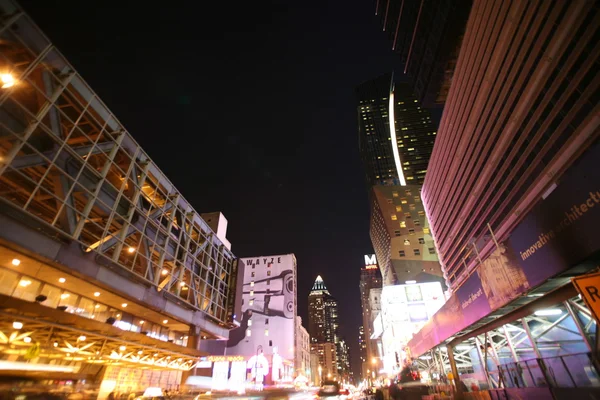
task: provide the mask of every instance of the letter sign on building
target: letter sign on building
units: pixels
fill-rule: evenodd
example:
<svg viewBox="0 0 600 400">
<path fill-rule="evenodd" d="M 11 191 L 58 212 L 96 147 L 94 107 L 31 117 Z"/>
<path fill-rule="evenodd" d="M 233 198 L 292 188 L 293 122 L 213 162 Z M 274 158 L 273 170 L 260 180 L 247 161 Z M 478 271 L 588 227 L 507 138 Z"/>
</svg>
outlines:
<svg viewBox="0 0 600 400">
<path fill-rule="evenodd" d="M 377 263 L 375 254 L 371 254 L 373 255 L 364 255 L 365 266 L 376 265 Z"/>
</svg>

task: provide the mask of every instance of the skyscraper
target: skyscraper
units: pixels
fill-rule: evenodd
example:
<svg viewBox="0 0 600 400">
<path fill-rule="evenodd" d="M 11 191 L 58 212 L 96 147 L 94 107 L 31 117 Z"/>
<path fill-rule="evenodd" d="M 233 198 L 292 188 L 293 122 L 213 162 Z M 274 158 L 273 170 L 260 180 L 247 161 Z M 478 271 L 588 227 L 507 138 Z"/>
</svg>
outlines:
<svg viewBox="0 0 600 400">
<path fill-rule="evenodd" d="M 365 265 L 361 270 L 359 288 L 360 286 L 361 301 L 363 324 L 361 328 L 362 343 L 359 343 L 361 354 L 361 361 L 365 370 L 364 363 L 369 363 L 372 358 L 378 356 L 376 345 L 369 339 L 373 333 L 372 317 L 372 310 L 370 306 L 369 299 L 371 289 L 382 288 L 382 283 L 381 274 L 378 268 L 375 255 L 365 255 Z"/>
<path fill-rule="evenodd" d="M 377 1 L 375 13 L 380 16 L 383 30 L 389 36 L 392 50 L 398 54 L 400 59 L 401 73 L 406 75 L 417 98 L 426 107 L 432 107 L 441 106 L 445 103 L 452 79 L 466 23 L 472 4 L 472 0 L 429 0 L 417 1 L 390 0 L 386 1 Z"/>
<path fill-rule="evenodd" d="M 337 302 L 330 293 L 326 287 L 322 278 L 319 275 L 316 279 L 309 295 L 309 334 L 311 339 L 311 343 L 338 343 L 339 339 L 338 334 L 338 306 Z"/>
<path fill-rule="evenodd" d="M 327 373 L 335 374 L 340 377 L 344 376 L 349 371 L 345 364 L 348 358 L 347 354 L 347 346 L 341 339 L 339 335 L 338 306 L 337 300 L 332 296 L 326 287 L 322 278 L 319 275 L 316 279 L 309 295 L 309 333 L 311 341 L 311 352 L 319 354 L 319 362 L 323 369 L 329 368 L 327 364 L 328 356 L 332 358 L 335 365 L 335 371 Z M 329 343 L 334 344 L 334 355 L 330 356 L 331 351 L 329 347 L 322 345 Z"/>
<path fill-rule="evenodd" d="M 375 185 L 388 185 L 423 184 L 436 133 L 436 128 L 428 111 L 423 109 L 407 83 L 394 83 L 394 75 L 389 73 L 357 86 L 358 106 L 359 148 L 366 174 L 366 180 L 369 188 Z"/>
</svg>

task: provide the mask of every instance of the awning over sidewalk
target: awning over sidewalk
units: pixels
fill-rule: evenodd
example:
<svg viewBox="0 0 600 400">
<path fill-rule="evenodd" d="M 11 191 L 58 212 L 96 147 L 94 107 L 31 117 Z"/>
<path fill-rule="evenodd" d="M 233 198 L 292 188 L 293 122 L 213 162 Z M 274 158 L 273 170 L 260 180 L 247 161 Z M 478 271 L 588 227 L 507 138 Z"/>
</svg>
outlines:
<svg viewBox="0 0 600 400">
<path fill-rule="evenodd" d="M 140 333 L 124 331 L 111 325 L 33 303 L 0 294 L 0 352 L 14 360 L 14 356 L 25 360 L 44 359 L 51 363 L 71 361 L 98 364 L 124 364 L 135 365 L 145 368 L 152 368 L 178 370 L 188 370 L 194 367 L 200 357 L 208 355 L 206 353 L 149 337 Z"/>
</svg>

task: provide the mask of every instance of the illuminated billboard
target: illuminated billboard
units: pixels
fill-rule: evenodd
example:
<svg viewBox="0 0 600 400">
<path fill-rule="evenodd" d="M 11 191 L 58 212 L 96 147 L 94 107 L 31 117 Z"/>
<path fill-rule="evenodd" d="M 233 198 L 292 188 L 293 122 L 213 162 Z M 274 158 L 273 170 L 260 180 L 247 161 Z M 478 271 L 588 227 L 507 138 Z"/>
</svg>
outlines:
<svg viewBox="0 0 600 400">
<path fill-rule="evenodd" d="M 264 356 L 269 361 L 270 370 L 268 379 L 274 382 L 291 379 L 287 366 L 290 362 L 293 367 L 295 351 L 295 322 L 297 313 L 296 298 L 296 260 L 293 254 L 263 257 L 243 258 L 239 260 L 239 273 L 243 275 L 241 294 L 242 298 L 240 314 L 237 318 L 241 325 L 230 332 L 230 337 L 227 343 L 227 355 L 242 355 L 245 359 Z"/>
<path fill-rule="evenodd" d="M 427 283 L 387 286 L 383 287 L 381 294 L 381 323 L 383 327 L 383 333 L 381 337 L 384 357 L 384 369 L 389 372 L 397 371 L 401 366 L 405 357 L 404 350 L 408 342 L 421 328 L 442 306 L 445 302 L 445 296 L 440 282 L 429 282 Z"/>
</svg>

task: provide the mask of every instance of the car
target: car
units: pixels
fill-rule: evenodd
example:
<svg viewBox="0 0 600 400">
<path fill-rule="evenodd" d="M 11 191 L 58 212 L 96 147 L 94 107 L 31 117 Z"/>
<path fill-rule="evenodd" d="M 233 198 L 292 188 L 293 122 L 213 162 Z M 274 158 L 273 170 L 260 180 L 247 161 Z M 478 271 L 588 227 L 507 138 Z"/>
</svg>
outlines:
<svg viewBox="0 0 600 400">
<path fill-rule="evenodd" d="M 335 381 L 327 381 L 323 382 L 318 392 L 317 397 L 321 398 L 322 397 L 328 397 L 341 396 L 339 383 Z"/>
</svg>

